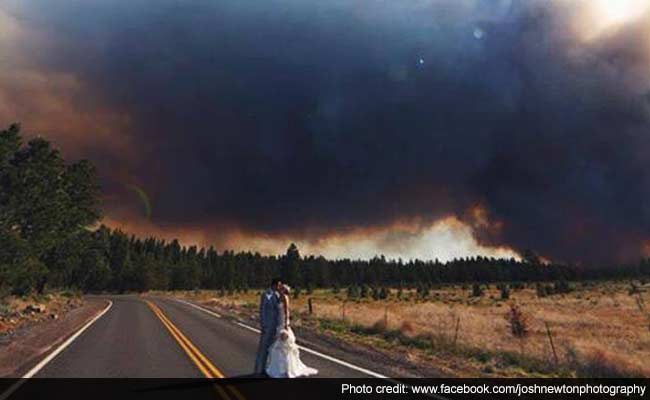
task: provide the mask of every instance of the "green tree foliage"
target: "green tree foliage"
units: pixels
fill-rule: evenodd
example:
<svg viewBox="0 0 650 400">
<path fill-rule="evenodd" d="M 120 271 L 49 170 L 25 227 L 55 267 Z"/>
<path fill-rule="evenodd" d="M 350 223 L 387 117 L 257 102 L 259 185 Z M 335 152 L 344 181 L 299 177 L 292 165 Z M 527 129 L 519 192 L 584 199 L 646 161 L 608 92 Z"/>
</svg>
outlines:
<svg viewBox="0 0 650 400">
<path fill-rule="evenodd" d="M 62 271 L 49 271 L 48 265 L 62 264 L 55 256 L 60 255 L 75 261 L 69 269 L 79 267 L 83 245 L 63 251 L 62 247 L 70 247 L 70 241 L 82 233 L 99 219 L 98 192 L 94 168 L 86 160 L 67 165 L 58 151 L 47 140 L 38 137 L 23 145 L 19 125 L 12 125 L 7 129 L 0 132 L 0 240 L 3 249 L 0 253 L 0 262 L 4 274 L 3 281 L 8 283 L 22 293 L 35 289 L 42 293 L 50 276 L 56 275 L 60 279 L 64 279 Z"/>
<path fill-rule="evenodd" d="M 445 283 L 459 284 L 468 289 L 471 282 L 473 295 L 480 296 L 487 282 L 514 282 L 510 287 L 501 283 L 501 298 L 508 298 L 510 289 L 519 290 L 534 282 L 555 282 L 536 285 L 539 296 L 570 292 L 573 288 L 569 282 L 578 280 L 650 278 L 650 260 L 644 259 L 639 264 L 588 269 L 578 266 L 546 263 L 533 251 L 524 251 L 523 261 L 482 257 L 459 258 L 443 263 L 438 260 L 387 260 L 383 255 L 368 260 L 328 259 L 312 256 L 302 257 L 297 246 L 292 243 L 283 256 L 263 256 L 258 253 L 225 251 L 184 246 L 176 240 L 169 242 L 152 237 L 141 239 L 103 226 L 93 229 L 100 217 L 99 194 L 95 169 L 87 160 L 67 164 L 60 153 L 44 138 L 36 138 L 24 143 L 18 124 L 0 131 L 0 293 L 26 294 L 34 290 L 41 291 L 48 285 L 98 292 L 103 291 L 118 292 L 159 290 L 190 290 L 200 288 L 218 290 L 222 294 L 267 286 L 272 277 L 280 276 L 295 289 L 296 296 L 302 286 L 309 293 L 320 287 L 332 287 L 334 292 L 346 286 L 348 299 L 372 297 L 379 300 L 390 297 L 387 287 L 398 287 L 396 298 L 403 299 L 406 288 L 416 288 L 419 299 L 428 298 L 432 286 Z"/>
<path fill-rule="evenodd" d="M 299 282 L 300 266 L 301 261 L 301 257 L 297 246 L 292 242 L 290 246 L 289 246 L 285 255 L 281 260 L 282 264 L 282 278 L 284 282 L 289 282 L 295 285 Z"/>
</svg>

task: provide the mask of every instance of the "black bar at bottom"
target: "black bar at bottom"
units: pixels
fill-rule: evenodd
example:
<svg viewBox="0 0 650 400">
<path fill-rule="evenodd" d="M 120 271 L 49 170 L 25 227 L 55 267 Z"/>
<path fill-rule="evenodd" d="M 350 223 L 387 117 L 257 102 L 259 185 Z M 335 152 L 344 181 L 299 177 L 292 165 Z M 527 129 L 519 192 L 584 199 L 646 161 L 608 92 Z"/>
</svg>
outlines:
<svg viewBox="0 0 650 400">
<path fill-rule="evenodd" d="M 0 400 L 54 399 L 77 400 L 129 400 L 133 399 L 152 400 L 180 399 L 265 400 L 288 399 L 319 400 L 324 399 L 407 399 L 414 398 L 443 400 L 448 399 L 601 399 L 650 399 L 650 379 L 442 379 L 248 379 L 201 379 L 0 379 Z"/>
</svg>

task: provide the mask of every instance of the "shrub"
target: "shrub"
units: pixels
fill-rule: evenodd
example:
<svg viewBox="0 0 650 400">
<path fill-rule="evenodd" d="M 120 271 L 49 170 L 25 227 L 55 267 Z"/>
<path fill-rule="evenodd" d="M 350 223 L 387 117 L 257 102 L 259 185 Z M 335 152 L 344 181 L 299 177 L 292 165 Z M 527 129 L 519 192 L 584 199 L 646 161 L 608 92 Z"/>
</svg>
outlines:
<svg viewBox="0 0 650 400">
<path fill-rule="evenodd" d="M 423 284 L 419 284 L 417 288 L 417 294 L 420 299 L 424 299 L 428 298 L 430 293 L 430 289 L 428 285 Z"/>
<path fill-rule="evenodd" d="M 484 289 L 483 288 L 480 284 L 476 283 L 475 282 L 472 286 L 472 291 L 471 296 L 474 297 L 482 297 L 484 293 Z"/>
<path fill-rule="evenodd" d="M 44 264 L 38 260 L 33 258 L 28 258 L 20 265 L 15 267 L 13 272 L 11 275 L 11 291 L 13 295 L 21 296 L 25 296 L 38 289 L 39 285 L 43 282 L 48 272 L 48 271 Z"/>
<path fill-rule="evenodd" d="M 382 287 L 379 292 L 379 299 L 384 300 L 386 300 L 389 296 L 389 291 L 386 287 Z"/>
<path fill-rule="evenodd" d="M 476 356 L 477 361 L 481 362 L 482 363 L 486 363 L 490 361 L 491 357 L 492 356 L 488 353 L 483 351 L 480 351 Z"/>
<path fill-rule="evenodd" d="M 572 292 L 574 290 L 573 286 L 569 284 L 566 280 L 563 279 L 558 281 L 554 282 L 553 289 L 553 293 L 558 294 L 563 294 Z"/>
<path fill-rule="evenodd" d="M 370 290 L 370 288 L 368 285 L 364 284 L 361 286 L 360 293 L 360 297 L 363 298 L 367 298 L 369 294 Z"/>
<path fill-rule="evenodd" d="M 523 339 L 527 337 L 529 333 L 529 317 L 521 311 L 521 309 L 515 304 L 510 304 L 510 310 L 506 313 L 505 318 L 508 324 L 510 332 L 515 338 L 519 339 Z"/>
<path fill-rule="evenodd" d="M 504 285 L 501 286 L 500 291 L 500 295 L 502 300 L 506 300 L 510 298 L 510 290 L 509 286 L 504 284 Z"/>
<path fill-rule="evenodd" d="M 354 285 L 349 286 L 347 292 L 347 297 L 351 299 L 356 299 L 360 297 L 360 288 L 356 285 L 352 284 Z"/>
<path fill-rule="evenodd" d="M 379 292 L 380 294 L 380 289 L 377 287 L 372 287 L 371 291 L 372 293 L 372 297 L 374 300 L 378 300 L 380 299 Z"/>
</svg>

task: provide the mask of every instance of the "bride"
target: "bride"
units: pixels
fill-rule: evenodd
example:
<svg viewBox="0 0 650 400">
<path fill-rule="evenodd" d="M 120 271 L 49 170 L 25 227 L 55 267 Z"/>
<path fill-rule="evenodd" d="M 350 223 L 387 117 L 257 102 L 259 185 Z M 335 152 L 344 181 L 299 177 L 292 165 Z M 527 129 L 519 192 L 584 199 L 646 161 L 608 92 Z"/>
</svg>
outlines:
<svg viewBox="0 0 650 400">
<path fill-rule="evenodd" d="M 318 373 L 316 369 L 308 367 L 300 360 L 299 349 L 296 343 L 295 336 L 290 326 L 289 301 L 290 288 L 286 285 L 281 285 L 278 289 L 281 301 L 278 303 L 279 311 L 279 319 L 276 338 L 270 349 L 269 356 L 269 361 L 266 370 L 267 375 L 274 378 L 292 378 L 296 377 L 314 375 Z"/>
</svg>

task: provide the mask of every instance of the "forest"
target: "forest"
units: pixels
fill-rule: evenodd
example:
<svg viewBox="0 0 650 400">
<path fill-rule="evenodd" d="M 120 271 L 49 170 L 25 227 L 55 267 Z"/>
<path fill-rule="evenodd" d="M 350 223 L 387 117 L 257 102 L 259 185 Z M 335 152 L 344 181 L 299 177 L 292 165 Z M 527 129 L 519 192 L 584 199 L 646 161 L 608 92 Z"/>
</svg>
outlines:
<svg viewBox="0 0 650 400">
<path fill-rule="evenodd" d="M 67 163 L 60 152 L 41 136 L 24 143 L 19 126 L 15 124 L 0 132 L 0 295 L 23 295 L 52 288 L 67 288 L 90 292 L 140 292 L 150 290 L 218 289 L 230 291 L 264 287 L 276 275 L 297 288 L 365 286 L 378 287 L 419 287 L 450 283 L 573 281 L 580 280 L 650 277 L 650 261 L 646 259 L 631 265 L 585 266 L 543 262 L 532 250 L 525 251 L 521 260 L 472 257 L 457 259 L 448 262 L 412 260 L 390 260 L 380 255 L 370 260 L 328 259 L 312 256 L 302 256 L 294 244 L 289 245 L 285 255 L 271 256 L 248 252 L 218 251 L 213 247 L 184 246 L 176 240 L 166 241 L 154 237 L 140 238 L 101 225 L 100 187 L 95 167 L 87 160 Z"/>
</svg>

